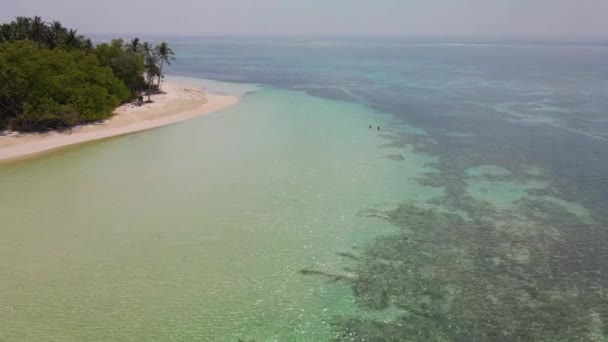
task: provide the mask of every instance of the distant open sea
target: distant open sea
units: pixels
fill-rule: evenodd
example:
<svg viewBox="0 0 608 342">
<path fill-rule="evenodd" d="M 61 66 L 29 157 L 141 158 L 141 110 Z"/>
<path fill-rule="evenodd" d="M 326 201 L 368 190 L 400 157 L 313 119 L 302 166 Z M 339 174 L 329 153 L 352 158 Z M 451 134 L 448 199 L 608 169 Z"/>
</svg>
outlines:
<svg viewBox="0 0 608 342">
<path fill-rule="evenodd" d="M 177 57 L 167 78 L 242 97 L 240 103 L 225 110 L 171 126 L 71 148 L 26 161 L 0 166 L 0 341 L 134 341 L 608 341 L 608 46 L 590 44 L 468 43 L 390 38 L 363 38 L 173 37 L 168 40 Z"/>
</svg>

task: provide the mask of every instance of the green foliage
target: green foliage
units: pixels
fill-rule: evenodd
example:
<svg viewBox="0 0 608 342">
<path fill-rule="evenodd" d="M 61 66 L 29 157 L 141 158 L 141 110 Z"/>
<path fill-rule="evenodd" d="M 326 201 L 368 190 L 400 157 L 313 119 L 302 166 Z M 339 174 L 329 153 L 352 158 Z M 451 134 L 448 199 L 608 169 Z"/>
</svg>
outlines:
<svg viewBox="0 0 608 342">
<path fill-rule="evenodd" d="M 173 52 L 165 42 L 156 47 L 135 37 L 127 45 L 120 38 L 94 47 L 92 41 L 78 34 L 77 30 L 67 28 L 57 21 L 46 23 L 39 17 L 17 17 L 12 22 L 0 25 L 0 129 L 9 127 L 18 130 L 42 130 L 69 127 L 79 124 L 107 118 L 119 104 L 146 91 L 150 94 L 159 90 L 163 66 L 175 59 Z M 153 84 L 156 77 L 159 83 Z"/>
<path fill-rule="evenodd" d="M 172 60 L 175 60 L 174 53 L 171 49 L 166 42 L 161 42 L 161 44 L 156 47 L 155 51 L 157 58 L 160 62 L 157 87 L 160 88 L 160 84 L 162 76 L 162 72 L 164 64 L 171 65 Z"/>
<path fill-rule="evenodd" d="M 38 48 L 34 43 L 27 41 L 8 42 L 0 45 L 0 124 L 19 130 L 43 130 L 70 127 L 77 124 L 104 119 L 110 116 L 115 107 L 128 98 L 130 94 L 124 84 L 115 77 L 111 69 L 101 66 L 96 56 L 77 50 L 71 51 L 60 49 L 51 50 Z"/>
<path fill-rule="evenodd" d="M 139 90 L 145 88 L 144 71 L 144 58 L 141 54 L 129 52 L 125 49 L 123 49 L 123 40 L 117 39 L 110 44 L 101 44 L 96 47 L 94 51 L 100 61 L 101 65 L 110 67 L 117 78 L 124 82 L 134 95 Z"/>
<path fill-rule="evenodd" d="M 59 22 L 55 21 L 49 24 L 43 22 L 41 18 L 37 16 L 33 18 L 21 17 L 17 17 L 10 23 L 0 25 L 0 42 L 27 40 L 33 41 L 37 46 L 52 49 L 59 47 L 72 48 L 80 47 L 84 41 L 84 37 L 77 34 L 77 30 L 70 30 L 62 26 Z"/>
</svg>

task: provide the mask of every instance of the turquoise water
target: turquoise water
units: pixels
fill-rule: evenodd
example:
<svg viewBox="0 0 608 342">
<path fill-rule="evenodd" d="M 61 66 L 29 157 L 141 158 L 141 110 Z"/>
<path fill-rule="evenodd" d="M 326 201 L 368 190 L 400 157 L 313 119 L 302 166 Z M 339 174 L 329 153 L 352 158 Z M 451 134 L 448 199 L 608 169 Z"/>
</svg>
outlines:
<svg viewBox="0 0 608 342">
<path fill-rule="evenodd" d="M 74 147 L 29 160 L 0 165 L 0 340 L 17 341 L 145 340 L 150 341 L 383 341 L 387 340 L 442 341 L 532 340 L 603 341 L 608 332 L 606 217 L 606 126 L 602 126 L 606 72 L 603 47 L 454 47 L 423 44 L 347 41 L 325 45 L 302 41 L 211 40 L 174 42 L 179 58 L 172 72 L 241 83 L 172 78 L 217 92 L 239 95 L 242 101 L 228 109 L 170 126 Z M 573 125 L 577 116 L 585 118 L 584 124 Z"/>
<path fill-rule="evenodd" d="M 236 107 L 169 127 L 69 149 L 33 160 L 2 166 L 0 180 L 3 224 L 2 257 L 2 339 L 59 340 L 178 340 L 191 339 L 235 341 L 238 337 L 266 340 L 323 340 L 332 336 L 329 324 L 334 316 L 358 312 L 348 286 L 334 286 L 300 274 L 299 270 L 312 268 L 334 273 L 344 267 L 336 252 L 349 251 L 353 245 L 363 243 L 391 226 L 365 219 L 356 213 L 368 207 L 391 206 L 405 193 L 413 193 L 420 202 L 442 194 L 442 190 L 404 181 L 400 186 L 379 186 L 385 178 L 414 178 L 429 170 L 430 155 L 404 153 L 409 162 L 398 165 L 384 157 L 388 152 L 377 148 L 383 141 L 379 132 L 367 129 L 369 124 L 384 125 L 387 117 L 353 104 L 334 102 L 291 91 L 263 89 L 244 97 Z M 341 121 L 341 113 L 351 113 L 349 122 Z"/>
</svg>

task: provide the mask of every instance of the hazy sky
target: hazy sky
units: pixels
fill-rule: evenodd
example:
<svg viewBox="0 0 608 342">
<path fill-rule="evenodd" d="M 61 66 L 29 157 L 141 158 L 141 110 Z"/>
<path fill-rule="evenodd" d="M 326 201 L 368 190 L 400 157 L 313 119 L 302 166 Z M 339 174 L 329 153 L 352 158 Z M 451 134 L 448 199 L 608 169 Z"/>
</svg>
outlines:
<svg viewBox="0 0 608 342">
<path fill-rule="evenodd" d="M 144 1 L 118 0 L 0 0 L 0 21 L 6 21 L 17 15 L 33 16 L 40 15 L 46 20 L 57 19 L 69 26 L 79 28 L 80 33 L 169 34 L 190 34 L 194 35 L 217 34 L 291 35 L 298 34 L 352 34 L 418 36 L 495 36 L 549 38 L 608 38 L 608 0 L 148 0 Z"/>
</svg>

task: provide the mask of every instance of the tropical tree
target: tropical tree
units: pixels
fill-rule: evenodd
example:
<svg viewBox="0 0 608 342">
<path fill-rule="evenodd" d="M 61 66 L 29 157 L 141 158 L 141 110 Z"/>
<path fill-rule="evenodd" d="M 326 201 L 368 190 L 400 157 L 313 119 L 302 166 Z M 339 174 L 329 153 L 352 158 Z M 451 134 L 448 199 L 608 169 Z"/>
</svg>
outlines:
<svg viewBox="0 0 608 342">
<path fill-rule="evenodd" d="M 76 29 L 69 29 L 66 36 L 65 35 L 65 40 L 64 42 L 65 46 L 72 48 L 78 48 L 82 47 L 82 42 L 84 38 L 78 34 Z"/>
<path fill-rule="evenodd" d="M 100 64 L 95 56 L 76 49 L 44 49 L 29 40 L 0 43 L 0 128 L 7 127 L 18 130 L 43 130 L 70 127 L 77 124 L 105 119 L 112 115 L 114 108 L 131 96 L 124 82 L 115 76 L 111 69 Z"/>
<path fill-rule="evenodd" d="M 110 67 L 118 78 L 124 82 L 131 91 L 133 95 L 137 94 L 141 89 L 145 87 L 144 72 L 144 59 L 142 55 L 127 52 L 124 48 L 124 41 L 121 39 L 115 39 L 109 44 L 106 43 L 100 44 L 95 48 L 95 54 L 102 65 Z"/>
<path fill-rule="evenodd" d="M 174 53 L 171 49 L 166 42 L 161 42 L 161 44 L 156 47 L 156 54 L 160 62 L 157 87 L 160 89 L 160 83 L 163 76 L 162 72 L 164 64 L 171 65 L 172 60 L 175 60 Z"/>
<path fill-rule="evenodd" d="M 24 40 L 28 38 L 28 34 L 30 31 L 32 19 L 25 17 L 16 17 L 14 22 L 10 23 L 14 26 L 14 35 L 13 40 Z"/>
<path fill-rule="evenodd" d="M 136 37 L 131 40 L 131 42 L 125 45 L 125 50 L 126 48 L 127 52 L 134 53 L 140 53 L 142 47 L 140 43 L 140 39 Z"/>
<path fill-rule="evenodd" d="M 53 49 L 59 45 L 66 34 L 68 29 L 65 29 L 59 21 L 53 21 L 50 25 L 46 33 L 46 44 L 48 48 Z"/>
<path fill-rule="evenodd" d="M 2 24 L 0 27 L 0 42 L 7 42 L 12 40 L 13 38 L 13 26 L 10 24 Z"/>
<path fill-rule="evenodd" d="M 153 46 L 148 42 L 144 42 L 141 46 L 141 52 L 144 56 L 144 68 L 146 76 L 146 81 L 148 97 L 148 101 L 150 101 L 150 96 L 153 86 L 153 82 L 154 78 L 158 76 L 160 72 L 158 65 L 159 60 L 156 54 Z"/>
<path fill-rule="evenodd" d="M 77 30 L 67 28 L 57 21 L 45 23 L 40 16 L 31 18 L 17 17 L 9 23 L 0 24 L 0 127 L 27 130 L 42 130 L 50 128 L 68 127 L 80 123 L 101 119 L 111 114 L 111 110 L 121 102 L 138 95 L 145 89 L 150 96 L 160 86 L 164 64 L 170 65 L 175 58 L 173 52 L 165 41 L 156 47 L 135 37 L 127 44 L 121 38 L 95 46 L 91 40 L 79 35 Z"/>
<path fill-rule="evenodd" d="M 154 78 L 160 75 L 160 70 L 158 66 L 158 57 L 154 54 L 150 54 L 145 56 L 145 66 L 144 64 L 146 75 L 146 81 L 147 87 L 148 101 L 150 101 L 150 96 L 152 92 Z"/>
<path fill-rule="evenodd" d="M 31 39 L 39 45 L 44 42 L 43 41 L 44 34 L 47 28 L 42 20 L 40 16 L 35 16 L 33 20 L 31 21 L 31 25 L 29 34 Z"/>
<path fill-rule="evenodd" d="M 142 46 L 141 50 L 145 55 L 152 54 L 154 51 L 154 47 L 148 42 L 143 42 L 141 46 Z"/>
<path fill-rule="evenodd" d="M 83 47 L 86 52 L 89 53 L 93 50 L 94 46 L 94 45 L 91 39 L 89 38 L 88 38 L 84 40 L 82 44 Z"/>
</svg>

